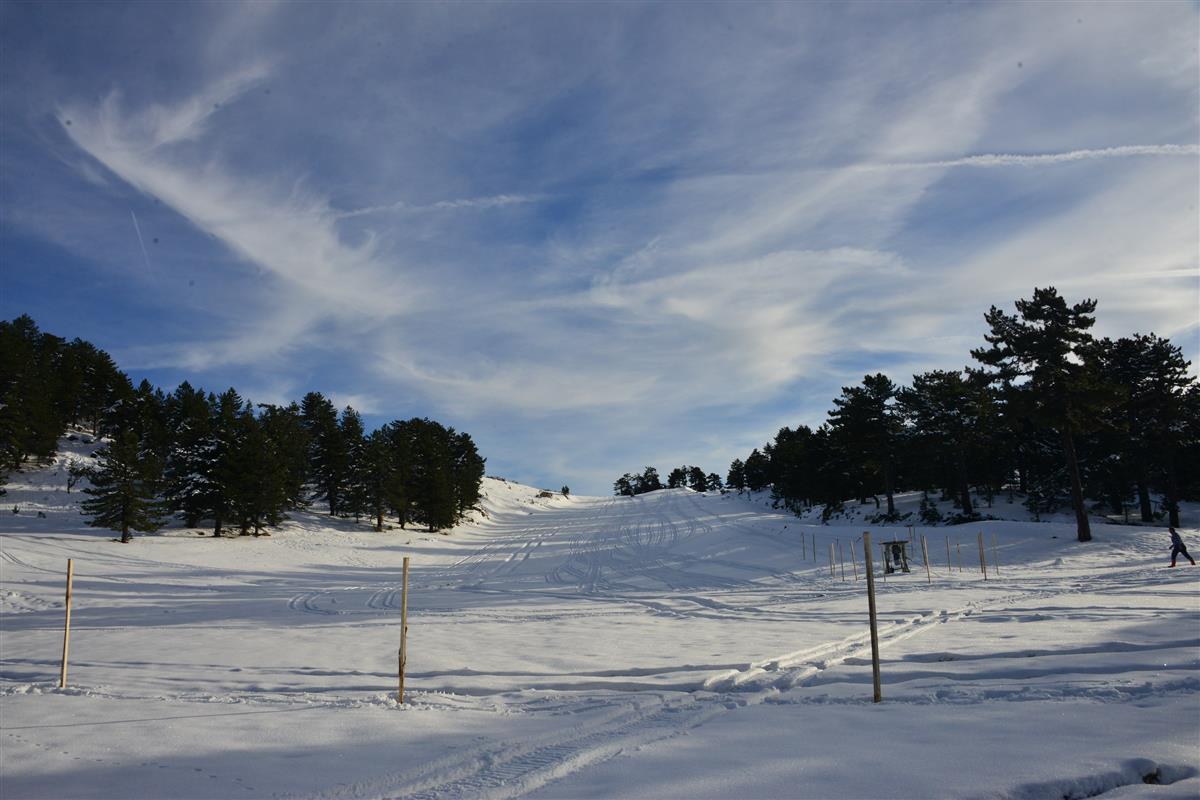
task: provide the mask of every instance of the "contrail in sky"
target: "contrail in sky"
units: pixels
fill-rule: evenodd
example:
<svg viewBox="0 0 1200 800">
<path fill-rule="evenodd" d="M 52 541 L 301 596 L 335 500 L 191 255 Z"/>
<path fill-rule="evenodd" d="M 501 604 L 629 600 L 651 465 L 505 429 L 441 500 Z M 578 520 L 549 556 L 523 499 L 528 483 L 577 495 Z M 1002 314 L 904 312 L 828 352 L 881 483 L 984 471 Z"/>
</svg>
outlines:
<svg viewBox="0 0 1200 800">
<path fill-rule="evenodd" d="M 131 215 L 136 234 L 144 257 L 148 273 L 153 272 L 149 261 L 148 255 L 136 216 L 131 208 Z"/>
<path fill-rule="evenodd" d="M 987 167 L 1010 166 L 1027 166 L 1097 159 L 1139 156 L 1194 156 L 1200 153 L 1200 146 L 1167 144 L 1163 145 L 1130 145 L 1096 149 L 1083 149 L 1066 152 L 1028 155 L 1016 154 L 983 154 L 954 159 L 924 162 L 907 162 L 863 165 L 863 169 L 911 169 L 968 166 Z"/>
</svg>

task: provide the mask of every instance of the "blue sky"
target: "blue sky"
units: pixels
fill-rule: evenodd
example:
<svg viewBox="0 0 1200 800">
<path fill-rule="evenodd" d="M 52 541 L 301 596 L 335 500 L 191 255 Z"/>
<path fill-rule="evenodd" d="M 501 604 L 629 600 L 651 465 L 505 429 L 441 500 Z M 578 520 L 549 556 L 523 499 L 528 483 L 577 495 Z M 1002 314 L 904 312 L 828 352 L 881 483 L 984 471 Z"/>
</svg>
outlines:
<svg viewBox="0 0 1200 800">
<path fill-rule="evenodd" d="M 1178 343 L 1193 361 L 1200 352 L 1200 170 L 1198 12 L 1195 3 L 818 4 L 6 3 L 0 6 L 0 316 L 30 313 L 46 331 L 94 341 L 132 375 L 171 388 L 184 378 L 213 391 L 232 385 L 257 402 L 283 402 L 315 389 L 363 411 L 371 425 L 420 414 L 473 433 L 492 473 L 542 486 L 605 494 L 620 472 L 690 463 L 718 473 L 785 425 L 820 424 L 838 388 L 879 370 L 904 383 L 917 371 L 963 366 L 982 341 L 984 312 L 1053 284 L 1069 299 L 1097 298 L 1100 335 L 1153 331 Z"/>
</svg>

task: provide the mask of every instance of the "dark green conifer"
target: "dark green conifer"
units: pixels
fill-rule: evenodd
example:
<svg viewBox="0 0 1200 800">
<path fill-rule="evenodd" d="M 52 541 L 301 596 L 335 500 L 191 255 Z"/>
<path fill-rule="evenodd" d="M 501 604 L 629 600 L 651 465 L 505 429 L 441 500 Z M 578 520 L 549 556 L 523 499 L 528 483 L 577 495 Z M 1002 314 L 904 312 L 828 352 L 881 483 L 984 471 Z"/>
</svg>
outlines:
<svg viewBox="0 0 1200 800">
<path fill-rule="evenodd" d="M 1096 401 L 1098 381 L 1094 359 L 1088 359 L 1092 338 L 1088 331 L 1095 324 L 1096 301 L 1087 299 L 1070 307 L 1053 287 L 1035 289 L 1033 299 L 1016 301 L 1017 314 L 1010 315 L 993 306 L 985 316 L 991 332 L 984 337 L 990 347 L 972 350 L 972 356 L 995 370 L 991 376 L 994 381 L 1006 387 L 1012 401 L 1039 424 L 1054 430 L 1059 438 L 1077 524 L 1077 539 L 1082 542 L 1092 539 L 1086 510 L 1075 442 L 1078 435 L 1090 427 L 1097 409 Z"/>
<path fill-rule="evenodd" d="M 131 541 L 133 532 L 153 532 L 163 527 L 165 510 L 157 495 L 158 484 L 161 474 L 161 464 L 156 455 L 142 448 L 132 431 L 123 431 L 110 443 L 96 452 L 97 464 L 90 476 L 92 485 L 83 491 L 91 497 L 82 504 L 83 513 L 91 517 L 88 525 L 120 531 L 122 544 Z"/>
</svg>

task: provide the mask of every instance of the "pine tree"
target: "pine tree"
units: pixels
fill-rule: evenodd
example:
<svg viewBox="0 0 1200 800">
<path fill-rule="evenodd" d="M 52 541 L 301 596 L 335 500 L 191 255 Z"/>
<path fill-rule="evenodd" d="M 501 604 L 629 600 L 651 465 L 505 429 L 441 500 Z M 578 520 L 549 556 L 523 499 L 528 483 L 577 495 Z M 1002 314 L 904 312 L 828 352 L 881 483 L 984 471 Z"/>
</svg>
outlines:
<svg viewBox="0 0 1200 800">
<path fill-rule="evenodd" d="M 310 477 L 316 489 L 314 499 L 324 499 L 328 502 L 330 516 L 341 513 L 341 500 L 349 470 L 349 459 L 334 405 L 320 393 L 310 392 L 303 399 L 301 406 L 301 415 L 310 438 Z"/>
<path fill-rule="evenodd" d="M 365 489 L 365 507 L 374 519 L 376 531 L 382 531 L 385 514 L 389 508 L 393 509 L 402 504 L 403 490 L 400 473 L 397 468 L 390 427 L 385 425 L 368 436 L 365 443 L 358 479 Z"/>
<path fill-rule="evenodd" d="M 294 402 L 286 406 L 260 404 L 259 422 L 273 449 L 281 471 L 286 509 L 297 509 L 307 507 L 305 485 L 308 473 L 308 461 L 309 445 L 308 434 L 302 422 L 299 406 Z"/>
<path fill-rule="evenodd" d="M 160 476 L 161 465 L 154 454 L 142 449 L 133 431 L 122 431 L 113 442 L 96 452 L 97 464 L 91 475 L 91 486 L 83 490 L 91 497 L 82 504 L 83 513 L 91 517 L 88 525 L 120 531 L 122 544 L 132 541 L 132 532 L 154 532 L 164 525 L 164 509 L 157 497 L 157 483 Z"/>
<path fill-rule="evenodd" d="M 693 491 L 700 492 L 705 492 L 709 490 L 707 475 L 698 467 L 693 466 L 688 469 L 688 485 Z"/>
<path fill-rule="evenodd" d="M 731 463 L 727 476 L 726 483 L 727 487 L 733 489 L 739 494 L 746 489 L 745 467 L 743 461 L 739 459 L 734 459 Z"/>
<path fill-rule="evenodd" d="M 214 480 L 216 443 L 213 427 L 213 408 L 203 391 L 194 389 L 186 380 L 175 390 L 166 403 L 167 415 L 172 436 L 165 472 L 165 493 L 171 510 L 181 515 L 187 527 L 198 527 L 201 521 L 211 515 L 217 503 L 216 495 L 219 490 Z"/>
<path fill-rule="evenodd" d="M 639 494 L 659 490 L 663 488 L 658 472 L 653 466 L 646 466 L 642 474 L 636 477 L 634 484 L 635 493 Z"/>
<path fill-rule="evenodd" d="M 214 522 L 213 537 L 220 537 L 225 524 L 236 522 L 233 500 L 240 477 L 244 426 L 241 421 L 242 416 L 248 412 L 239 393 L 231 387 L 213 400 L 213 446 L 209 462 L 204 466 L 211 485 L 211 505 L 209 511 Z"/>
<path fill-rule="evenodd" d="M 667 488 L 677 488 L 686 486 L 687 482 L 689 467 L 685 466 L 680 466 L 671 470 L 668 475 Z"/>
<path fill-rule="evenodd" d="M 457 520 L 454 490 L 453 465 L 448 431 L 437 423 L 427 419 L 413 420 L 415 427 L 413 459 L 414 508 L 416 520 L 426 525 L 430 532 L 452 527 Z"/>
<path fill-rule="evenodd" d="M 485 473 L 485 459 L 480 456 L 470 435 L 466 433 L 456 433 L 451 429 L 450 449 L 456 509 L 456 523 L 469 510 L 477 507 L 480 500 L 482 480 Z"/>
<path fill-rule="evenodd" d="M 770 461 L 759 449 L 754 448 L 744 464 L 744 479 L 745 487 L 750 491 L 761 491 L 769 485 L 770 477 Z"/>
<path fill-rule="evenodd" d="M 947 465 L 962 514 L 969 517 L 975 513 L 970 491 L 970 478 L 968 467 L 972 451 L 983 440 L 983 431 L 994 414 L 985 378 L 976 373 L 935 370 L 914 376 L 911 388 L 901 388 L 897 394 L 900 411 L 913 430 L 910 439 L 922 450 L 922 461 L 934 460 Z"/>
<path fill-rule="evenodd" d="M 994 381 L 1006 387 L 1012 402 L 1020 405 L 1023 412 L 1037 422 L 1053 429 L 1059 437 L 1077 523 L 1077 538 L 1081 543 L 1092 539 L 1084 498 L 1075 441 L 1078 435 L 1088 427 L 1089 415 L 1094 413 L 1097 376 L 1087 358 L 1092 339 L 1088 331 L 1094 324 L 1095 300 L 1086 300 L 1069 307 L 1053 287 L 1035 289 L 1032 300 L 1016 300 L 1017 315 L 1006 314 L 994 306 L 984 317 L 992 332 L 984 337 L 990 347 L 972 350 L 972 357 L 997 370 L 991 376 Z M 1028 381 L 1019 385 L 1014 382 L 1020 379 Z"/>
<path fill-rule="evenodd" d="M 347 406 L 342 413 L 339 425 L 339 439 L 345 461 L 342 483 L 342 494 L 339 512 L 346 515 L 353 515 L 357 522 L 364 513 L 368 513 L 367 498 L 365 451 L 365 433 L 361 417 L 352 407 Z"/>
<path fill-rule="evenodd" d="M 248 402 L 237 416 L 235 423 L 237 431 L 232 449 L 227 452 L 223 469 L 225 491 L 232 520 L 238 525 L 241 535 L 261 535 L 265 527 L 276 526 L 282 521 L 287 502 L 286 482 L 287 478 L 285 463 L 279 456 L 274 443 L 252 412 L 251 406 Z"/>
<path fill-rule="evenodd" d="M 0 474 L 20 469 L 26 458 L 49 459 L 56 450 L 58 438 L 67 424 L 56 391 L 61 371 L 61 358 L 64 345 L 61 339 L 41 332 L 30 317 L 24 315 L 10 322 L 0 322 Z"/>
<path fill-rule="evenodd" d="M 393 485 L 387 496 L 388 506 L 395 515 L 402 529 L 406 527 L 413 514 L 415 494 L 417 490 L 414 465 L 416 456 L 415 445 L 416 424 L 419 420 L 393 421 L 386 428 L 391 451 L 391 466 L 394 471 Z"/>
<path fill-rule="evenodd" d="M 835 410 L 830 413 L 830 421 L 843 447 L 854 463 L 860 466 L 865 479 L 859 494 L 867 494 L 867 480 L 872 480 L 871 491 L 881 482 L 887 499 L 887 517 L 894 519 L 896 515 L 894 500 L 898 446 L 902 429 L 901 422 L 892 402 L 898 389 L 884 374 L 865 375 L 861 387 L 843 387 L 841 397 L 834 399 Z"/>
<path fill-rule="evenodd" d="M 1183 356 L 1180 348 L 1153 334 L 1139 335 L 1114 340 L 1104 339 L 1096 342 L 1094 356 L 1105 379 L 1115 386 L 1117 393 L 1104 420 L 1116 435 L 1111 437 L 1109 452 L 1116 451 L 1118 464 L 1128 465 L 1127 471 L 1111 476 L 1119 485 L 1125 481 L 1136 483 L 1142 521 L 1148 522 L 1153 520 L 1149 489 L 1152 482 L 1158 483 L 1163 491 L 1171 525 L 1179 526 L 1178 505 L 1180 498 L 1180 485 L 1177 474 L 1180 440 L 1178 430 L 1184 406 L 1185 393 L 1194 382 L 1188 374 L 1190 363 Z"/>
</svg>

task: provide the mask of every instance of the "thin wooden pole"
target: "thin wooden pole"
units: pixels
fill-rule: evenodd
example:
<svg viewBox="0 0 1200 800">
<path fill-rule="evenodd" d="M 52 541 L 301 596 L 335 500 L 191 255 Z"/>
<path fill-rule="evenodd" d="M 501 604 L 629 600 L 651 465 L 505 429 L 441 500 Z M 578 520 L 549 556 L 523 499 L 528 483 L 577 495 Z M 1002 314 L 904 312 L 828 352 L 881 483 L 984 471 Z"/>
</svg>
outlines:
<svg viewBox="0 0 1200 800">
<path fill-rule="evenodd" d="M 927 584 L 931 586 L 931 570 L 929 560 L 927 541 L 925 535 L 921 535 L 921 540 L 923 556 L 927 572 Z"/>
<path fill-rule="evenodd" d="M 845 569 L 845 562 L 842 544 L 840 538 L 837 541 L 837 548 L 838 558 L 840 566 L 841 578 L 843 582 L 846 580 Z"/>
<path fill-rule="evenodd" d="M 829 565 L 831 578 L 835 577 L 835 560 L 834 543 L 830 541 L 829 548 Z"/>
<path fill-rule="evenodd" d="M 68 663 L 69 641 L 71 614 L 71 602 L 73 578 L 73 559 L 68 559 L 65 599 L 65 619 L 63 645 L 60 679 L 60 688 L 65 688 L 67 679 Z"/>
<path fill-rule="evenodd" d="M 398 669 L 399 674 L 398 703 L 404 704 L 405 675 L 406 665 L 408 590 L 409 557 L 403 557 L 402 579 L 401 636 Z"/>
<path fill-rule="evenodd" d="M 857 569 L 857 560 L 855 548 L 855 540 L 851 540 L 850 544 L 851 554 L 851 561 L 855 583 L 859 579 Z"/>
<path fill-rule="evenodd" d="M 977 536 L 980 560 L 981 571 L 986 582 L 987 579 L 987 574 L 986 559 L 983 536 L 983 532 L 979 532 Z"/>
<path fill-rule="evenodd" d="M 869 532 L 864 532 L 863 537 L 864 544 L 865 566 L 867 581 L 871 641 L 872 655 L 873 685 L 873 702 L 878 703 L 882 700 L 876 604 L 870 538 Z"/>
<path fill-rule="evenodd" d="M 996 535 L 994 532 L 992 537 L 993 553 L 993 565 L 996 575 L 999 576 L 1000 572 L 1000 565 L 998 555 L 998 548 Z"/>
<path fill-rule="evenodd" d="M 962 573 L 963 571 L 961 556 L 961 542 L 956 540 L 955 544 L 955 548 L 959 573 Z"/>
<path fill-rule="evenodd" d="M 807 555 L 806 534 L 802 530 L 801 535 L 801 555 L 802 559 L 806 559 Z"/>
<path fill-rule="evenodd" d="M 951 557 L 951 553 L 949 540 L 948 536 L 944 539 L 946 540 L 947 560 L 947 569 L 948 575 L 952 572 L 953 568 L 953 563 Z"/>
</svg>

